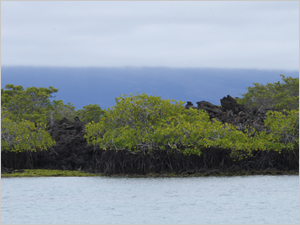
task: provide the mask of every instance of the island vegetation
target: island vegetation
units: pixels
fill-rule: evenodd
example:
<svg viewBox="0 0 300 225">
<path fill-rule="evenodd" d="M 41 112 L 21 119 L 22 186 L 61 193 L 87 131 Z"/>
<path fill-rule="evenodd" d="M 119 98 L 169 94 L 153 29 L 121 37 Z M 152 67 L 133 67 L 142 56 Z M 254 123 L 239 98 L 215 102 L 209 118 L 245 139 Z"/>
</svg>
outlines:
<svg viewBox="0 0 300 225">
<path fill-rule="evenodd" d="M 233 108 L 222 106 L 216 106 L 212 108 L 200 107 L 203 102 L 199 102 L 198 108 L 180 101 L 172 100 L 165 100 L 158 96 L 149 96 L 143 93 L 129 96 L 123 95 L 116 98 L 116 106 L 103 110 L 99 105 L 91 104 L 78 110 L 70 103 L 64 104 L 62 100 L 52 100 L 58 90 L 53 87 L 46 88 L 29 87 L 25 89 L 21 86 L 7 85 L 1 91 L 1 165 L 2 171 L 10 171 L 6 168 L 21 169 L 48 169 L 81 170 L 87 172 L 106 174 L 177 174 L 222 175 L 238 174 L 242 171 L 252 171 L 252 174 L 260 174 L 262 170 L 270 170 L 277 175 L 287 171 L 297 172 L 299 168 L 299 78 L 286 77 L 281 74 L 282 82 L 270 83 L 264 85 L 256 83 L 240 98 L 234 99 L 229 96 L 224 100 L 230 100 Z M 246 117 L 242 118 L 242 115 L 250 115 L 257 120 L 261 120 L 262 126 L 256 126 L 253 121 Z M 231 119 L 220 119 L 223 114 Z M 206 106 L 213 105 L 205 102 Z M 243 126 L 241 121 L 246 121 Z"/>
</svg>

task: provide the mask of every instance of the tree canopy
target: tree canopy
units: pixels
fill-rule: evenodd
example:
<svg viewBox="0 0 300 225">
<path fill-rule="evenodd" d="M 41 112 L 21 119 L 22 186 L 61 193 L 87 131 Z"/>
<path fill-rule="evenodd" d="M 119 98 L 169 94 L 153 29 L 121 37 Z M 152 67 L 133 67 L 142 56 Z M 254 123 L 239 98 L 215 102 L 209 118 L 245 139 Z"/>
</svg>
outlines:
<svg viewBox="0 0 300 225">
<path fill-rule="evenodd" d="M 1 89 L 1 102 L 2 106 L 10 113 L 10 119 L 17 122 L 24 120 L 22 119 L 28 120 L 35 123 L 47 123 L 47 119 L 49 115 L 49 111 L 52 109 L 50 98 L 54 96 L 51 95 L 59 90 L 49 86 L 49 88 L 39 87 L 41 88 L 33 87 L 29 87 L 25 89 L 21 86 L 15 86 L 11 84 L 5 85 L 5 89 Z"/>
<path fill-rule="evenodd" d="M 15 86 L 11 84 L 6 85 L 5 89 L 1 89 L 1 119 L 2 123 L 1 130 L 1 150 L 10 151 L 32 151 L 48 149 L 55 143 L 47 131 L 47 126 L 52 125 L 56 121 L 65 118 L 72 120 L 77 115 L 85 124 L 85 137 L 88 143 L 99 147 L 103 149 L 128 150 L 134 153 L 140 151 L 150 152 L 153 150 L 180 151 L 186 154 L 193 154 L 200 155 L 203 148 L 217 148 L 230 149 L 232 156 L 240 158 L 252 155 L 255 150 L 279 152 L 283 149 L 296 149 L 299 144 L 299 79 L 281 75 L 283 82 L 269 83 L 265 85 L 254 83 L 254 87 L 248 87 L 248 92 L 237 102 L 249 108 L 256 108 L 261 107 L 277 109 L 277 111 L 269 111 L 264 122 L 266 130 L 259 132 L 251 127 L 241 131 L 231 124 L 223 123 L 216 120 L 211 121 L 206 111 L 191 108 L 187 109 L 183 106 L 184 102 L 173 100 L 164 100 L 157 96 L 149 96 L 145 94 L 140 94 L 127 96 L 123 95 L 116 98 L 116 106 L 103 110 L 97 104 L 90 104 L 76 111 L 74 106 L 70 103 L 64 104 L 62 100 L 50 100 L 58 90 L 53 87 L 45 88 L 30 87 L 25 89 L 21 86 Z"/>
<path fill-rule="evenodd" d="M 87 122 L 93 121 L 98 122 L 103 113 L 103 112 L 99 105 L 94 104 L 90 104 L 77 111 L 71 103 L 64 104 L 62 100 L 55 100 L 51 101 L 51 98 L 54 98 L 53 94 L 59 91 L 53 87 L 49 86 L 49 88 L 41 87 L 29 87 L 25 89 L 21 86 L 16 86 L 12 84 L 7 84 L 4 89 L 1 89 L 1 119 L 2 123 L 1 130 L 1 141 L 2 145 L 1 150 L 19 151 L 23 151 L 27 150 L 31 151 L 35 151 L 36 149 L 43 150 L 48 148 L 55 144 L 48 132 L 46 131 L 48 125 L 53 125 L 55 121 L 65 118 L 69 120 L 73 120 L 75 116 L 79 116 L 82 121 Z"/>
<path fill-rule="evenodd" d="M 299 109 L 299 78 L 286 77 L 281 74 L 282 79 L 283 83 L 279 81 L 274 83 L 268 83 L 264 85 L 257 83 L 252 83 L 255 85 L 252 87 L 248 87 L 248 92 L 242 95 L 243 97 L 237 100 L 238 103 L 243 105 L 248 108 L 257 108 L 261 107 L 268 108 L 272 108 L 277 110 L 281 110 L 285 109 L 289 110 L 293 109 L 294 110 Z"/>
<path fill-rule="evenodd" d="M 95 122 L 99 122 L 100 119 L 104 112 L 99 105 L 95 104 L 90 104 L 88 105 L 83 107 L 83 109 L 79 109 L 76 114 L 78 117 L 79 115 L 80 120 L 84 122 L 90 122 L 94 121 Z"/>
<path fill-rule="evenodd" d="M 46 130 L 46 126 L 50 111 L 52 107 L 50 99 L 53 93 L 57 92 L 59 90 L 50 86 L 49 88 L 43 88 L 30 87 L 25 89 L 21 86 L 15 86 L 11 84 L 7 84 L 4 89 L 1 89 L 1 151 L 28 151 L 45 150 L 55 144 L 50 135 Z"/>
<path fill-rule="evenodd" d="M 68 118 L 66 119 L 71 120 L 76 116 L 76 113 L 75 106 L 69 102 L 70 103 L 64 104 L 62 100 L 53 100 L 51 109 L 50 114 L 50 120 L 53 121 L 52 123 L 55 121 L 60 120 L 64 118 Z"/>
<path fill-rule="evenodd" d="M 183 106 L 184 102 L 173 100 L 164 100 L 156 96 L 149 96 L 145 94 L 141 94 L 136 96 L 131 95 L 128 97 L 125 95 L 116 98 L 116 106 L 106 110 L 103 116 L 97 124 L 93 122 L 86 125 L 86 133 L 85 137 L 89 144 L 96 145 L 104 149 L 109 149 L 122 150 L 127 149 L 133 152 L 138 151 L 157 149 L 170 151 L 175 150 L 181 151 L 185 154 L 194 154 L 201 155 L 201 148 L 219 147 L 217 148 L 232 149 L 232 155 L 241 158 L 248 155 L 252 155 L 252 152 L 256 150 L 271 150 L 280 151 L 285 148 L 293 149 L 298 142 L 295 138 L 293 142 L 281 143 L 279 140 L 282 133 L 290 133 L 295 131 L 288 128 L 284 130 L 280 130 L 279 126 L 285 123 L 288 127 L 297 120 L 295 114 L 291 122 L 287 122 L 291 117 L 283 117 L 280 113 L 272 115 L 265 125 L 273 132 L 260 132 L 253 135 L 251 127 L 244 132 L 240 131 L 234 126 L 230 124 L 223 124 L 216 120 L 210 121 L 208 114 L 201 110 L 191 108 L 188 110 Z M 281 122 L 274 126 L 272 122 L 279 119 L 277 117 L 283 118 Z"/>
<path fill-rule="evenodd" d="M 53 141 L 49 133 L 45 129 L 45 127 L 41 126 L 36 127 L 34 123 L 27 120 L 23 120 L 18 122 L 16 122 L 6 117 L 1 120 L 1 151 L 13 151 L 17 152 L 28 151 L 45 150 L 54 145 L 55 145 L 55 141 Z"/>
</svg>

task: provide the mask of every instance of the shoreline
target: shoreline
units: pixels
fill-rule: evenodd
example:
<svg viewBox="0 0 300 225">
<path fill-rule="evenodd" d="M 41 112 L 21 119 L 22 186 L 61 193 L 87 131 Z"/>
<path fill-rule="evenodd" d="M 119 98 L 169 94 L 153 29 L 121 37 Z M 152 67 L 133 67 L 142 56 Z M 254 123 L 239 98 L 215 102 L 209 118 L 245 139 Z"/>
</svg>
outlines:
<svg viewBox="0 0 300 225">
<path fill-rule="evenodd" d="M 74 128 L 79 124 L 64 118 L 56 122 L 51 126 L 49 126 L 47 131 L 51 137 L 56 142 L 55 146 L 43 151 L 42 149 L 34 151 L 1 151 L 1 158 L 2 174 L 9 173 L 17 169 L 34 169 L 55 170 L 59 171 L 54 174 L 50 171 L 53 176 L 84 176 L 81 174 L 75 174 L 74 170 L 103 176 L 141 176 L 143 177 L 160 176 L 164 177 L 169 176 L 183 177 L 188 176 L 225 176 L 248 175 L 272 175 L 299 174 L 299 146 L 295 146 L 295 149 L 285 148 L 281 150 L 273 149 L 247 149 L 242 150 L 210 146 L 206 147 L 202 146 L 194 147 L 192 142 L 189 150 L 193 149 L 190 154 L 186 154 L 186 145 L 181 144 L 174 150 L 172 146 L 166 145 L 162 148 L 158 147 L 149 151 L 147 146 L 135 150 L 126 148 L 121 150 L 113 149 L 100 148 L 95 144 L 90 146 L 85 136 L 85 129 L 84 124 L 80 121 L 80 129 Z M 204 101 L 197 102 L 199 110 L 206 110 L 209 115 L 210 120 L 217 119 L 223 123 L 235 124 L 239 121 L 244 121 L 245 126 L 258 120 L 262 123 L 258 126 L 259 130 L 265 130 L 263 120 L 266 116 L 267 110 L 244 110 L 242 106 L 237 104 L 236 100 L 229 95 L 221 100 L 222 110 L 218 107 Z M 49 170 L 48 173 L 32 174 L 32 176 L 49 176 Z M 189 101 L 185 108 L 196 108 Z M 63 171 L 73 171 L 68 173 Z M 194 140 L 195 143 L 199 141 Z"/>
<path fill-rule="evenodd" d="M 84 141 L 78 145 L 71 143 L 53 151 L 24 152 L 20 153 L 2 152 L 1 157 L 2 164 L 1 173 L 2 177 L 47 176 L 100 176 L 147 177 L 178 177 L 201 176 L 232 176 L 255 175 L 286 175 L 295 174 L 299 175 L 299 151 L 285 151 L 281 153 L 276 152 L 256 151 L 256 155 L 250 156 L 240 160 L 234 160 L 230 155 L 230 150 L 226 149 L 202 149 L 203 155 L 185 155 L 180 152 L 171 152 L 158 150 L 154 150 L 149 154 L 138 153 L 133 154 L 129 151 L 120 151 L 97 149 L 87 146 Z M 24 173 L 24 171 L 31 171 L 31 173 Z"/>
<path fill-rule="evenodd" d="M 140 174 L 115 174 L 93 173 L 88 173 L 83 171 L 65 170 L 59 170 L 37 169 L 33 169 L 15 170 L 10 173 L 6 173 L 1 171 L 1 178 L 24 177 L 102 177 L 139 178 L 156 178 L 179 177 L 224 177 L 243 176 L 266 175 L 278 176 L 283 175 L 299 175 L 299 171 L 293 170 L 287 171 L 283 171 L 269 168 L 265 170 L 243 170 L 234 172 L 226 171 L 213 170 L 204 172 L 197 172 L 191 173 L 187 172 L 179 174 L 175 173 L 151 173 L 142 175 Z"/>
</svg>

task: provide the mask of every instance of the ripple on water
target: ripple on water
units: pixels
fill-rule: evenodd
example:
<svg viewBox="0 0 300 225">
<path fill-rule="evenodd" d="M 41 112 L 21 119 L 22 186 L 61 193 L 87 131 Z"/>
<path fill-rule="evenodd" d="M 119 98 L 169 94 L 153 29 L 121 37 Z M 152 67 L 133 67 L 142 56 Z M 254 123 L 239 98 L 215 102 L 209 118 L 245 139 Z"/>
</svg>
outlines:
<svg viewBox="0 0 300 225">
<path fill-rule="evenodd" d="M 299 223 L 299 176 L 251 176 L 247 177 L 205 177 L 177 178 L 118 178 L 96 177 L 17 178 L 1 179 L 1 223 L 56 223 L 71 224 L 82 223 L 86 224 L 99 223 L 158 223 L 268 223 Z"/>
</svg>

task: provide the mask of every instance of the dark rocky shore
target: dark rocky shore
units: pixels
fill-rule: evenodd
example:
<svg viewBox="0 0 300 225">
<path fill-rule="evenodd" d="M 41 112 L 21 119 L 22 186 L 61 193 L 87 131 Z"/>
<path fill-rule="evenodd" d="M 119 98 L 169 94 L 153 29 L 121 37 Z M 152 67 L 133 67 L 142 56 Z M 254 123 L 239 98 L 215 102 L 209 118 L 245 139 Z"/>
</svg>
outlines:
<svg viewBox="0 0 300 225">
<path fill-rule="evenodd" d="M 299 149 L 292 151 L 282 151 L 281 155 L 278 152 L 256 151 L 253 157 L 241 160 L 234 160 L 230 155 L 230 150 L 226 149 L 211 148 L 202 150 L 201 156 L 194 155 L 184 156 L 181 152 L 155 150 L 148 154 L 144 152 L 134 153 L 124 150 L 117 151 L 113 150 L 106 151 L 92 146 L 88 146 L 84 138 L 84 124 L 76 118 L 74 123 L 66 119 L 62 119 L 49 127 L 49 132 L 54 140 L 56 141 L 56 145 L 46 151 L 28 152 L 15 153 L 13 152 L 1 152 L 1 167 L 2 173 L 22 172 L 22 169 L 45 169 L 78 170 L 89 172 L 110 175 L 123 175 L 127 174 L 134 175 L 161 174 L 192 175 L 201 175 L 205 176 L 216 175 L 270 174 L 297 174 L 299 171 Z M 261 108 L 253 110 L 246 110 L 242 106 L 237 104 L 236 100 L 230 96 L 221 99 L 221 106 L 217 106 L 205 101 L 197 102 L 197 108 L 191 102 L 187 102 L 186 108 L 195 108 L 205 110 L 208 112 L 211 119 L 215 118 L 223 123 L 230 123 L 237 126 L 239 130 L 244 130 L 246 126 L 250 125 L 257 131 L 265 130 L 263 122 L 266 117 L 266 112 L 273 109 L 267 109 Z"/>
</svg>

